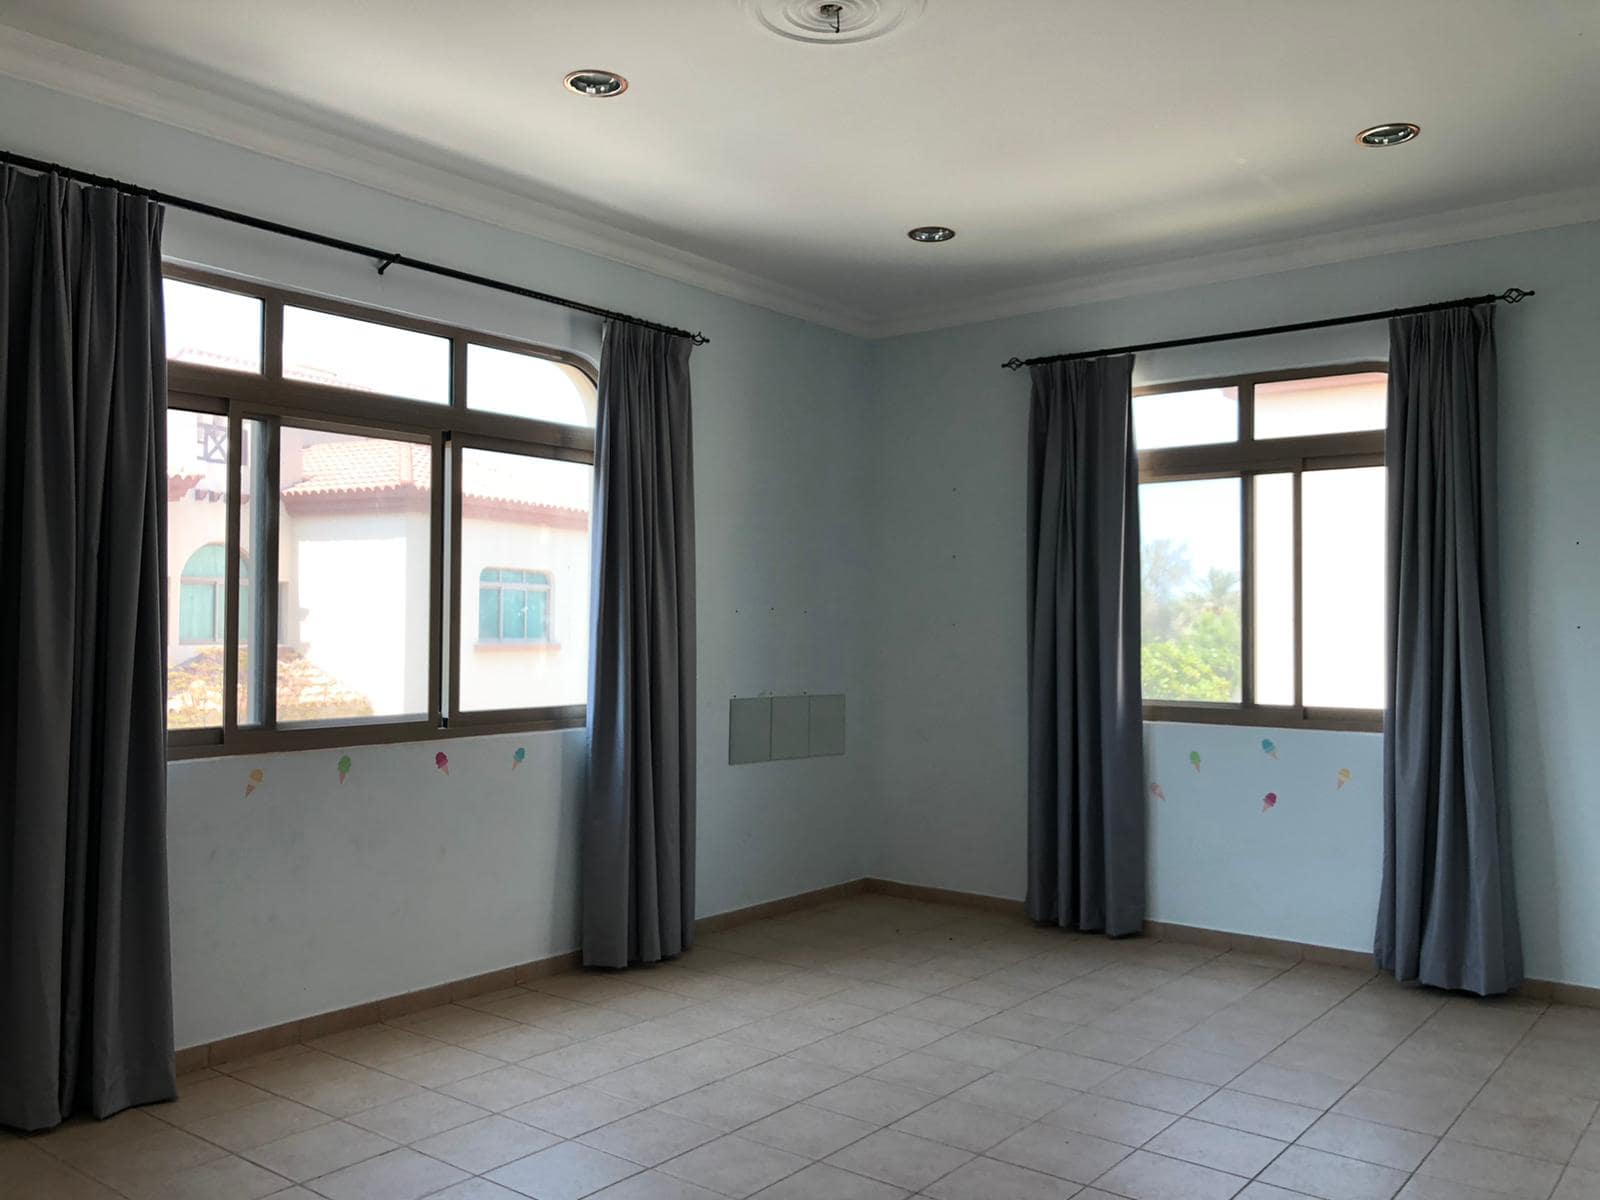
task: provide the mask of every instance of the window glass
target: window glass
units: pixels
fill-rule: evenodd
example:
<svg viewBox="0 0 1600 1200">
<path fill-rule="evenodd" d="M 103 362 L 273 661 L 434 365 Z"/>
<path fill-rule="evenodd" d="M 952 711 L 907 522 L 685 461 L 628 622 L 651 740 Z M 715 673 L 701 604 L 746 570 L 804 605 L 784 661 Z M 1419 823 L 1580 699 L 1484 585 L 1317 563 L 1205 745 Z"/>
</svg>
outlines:
<svg viewBox="0 0 1600 1200">
<path fill-rule="evenodd" d="M 427 712 L 430 623 L 431 448 L 426 444 L 284 426 L 280 430 L 279 612 L 276 705 L 279 724 L 342 718 L 420 716 Z"/>
<path fill-rule="evenodd" d="M 1253 682 L 1255 703 L 1266 705 L 1294 705 L 1295 697 L 1294 475 L 1290 473 L 1258 475 L 1251 481 L 1254 490 L 1252 566 L 1253 570 Z"/>
<path fill-rule="evenodd" d="M 1163 448 L 1236 442 L 1239 436 L 1238 391 L 1236 387 L 1136 395 L 1132 401 L 1135 445 L 1139 451 Z"/>
<path fill-rule="evenodd" d="M 1387 374 L 1381 371 L 1259 383 L 1254 391 L 1254 435 L 1264 439 L 1375 430 L 1385 428 L 1387 404 Z"/>
<path fill-rule="evenodd" d="M 258 298 L 169 278 L 163 280 L 166 351 L 169 360 L 223 370 L 260 373 L 262 365 L 263 302 Z"/>
<path fill-rule="evenodd" d="M 263 690 L 251 667 L 271 652 L 272 639 L 260 626 L 256 617 L 264 612 L 262 596 L 268 583 L 262 572 L 251 569 L 259 546 L 263 544 L 261 524 L 271 507 L 261 499 L 269 495 L 267 476 L 267 456 L 259 451 L 266 445 L 266 425 L 259 420 L 243 420 L 240 470 L 241 488 L 238 540 L 240 551 L 236 691 L 236 723 L 241 727 L 254 727 L 263 724 Z"/>
<path fill-rule="evenodd" d="M 1385 698 L 1385 471 L 1383 467 L 1306 471 L 1302 477 L 1302 529 L 1303 703 L 1315 707 L 1383 708 Z"/>
<path fill-rule="evenodd" d="M 398 327 L 285 305 L 283 325 L 283 370 L 284 378 L 439 404 L 450 403 L 450 344 L 448 339 Z"/>
<path fill-rule="evenodd" d="M 170 407 L 167 412 L 167 431 L 168 611 L 178 617 L 168 621 L 166 653 L 168 696 L 167 727 L 172 728 L 221 727 L 223 717 L 224 661 L 223 641 L 226 520 L 227 506 L 226 423 L 212 416 Z"/>
<path fill-rule="evenodd" d="M 1241 478 L 1233 478 L 1142 484 L 1139 490 L 1141 538 L 1143 693 L 1147 700 L 1238 702 L 1242 696 L 1241 581 Z"/>
<path fill-rule="evenodd" d="M 587 693 L 588 655 L 590 514 L 594 471 L 589 465 L 487 450 L 467 449 L 462 451 L 461 504 L 461 595 L 460 704 L 467 711 L 583 704 Z"/>
<path fill-rule="evenodd" d="M 577 426 L 592 426 L 595 422 L 595 387 L 588 377 L 576 367 L 531 355 L 469 343 L 467 354 L 467 402 L 470 409 Z"/>
</svg>

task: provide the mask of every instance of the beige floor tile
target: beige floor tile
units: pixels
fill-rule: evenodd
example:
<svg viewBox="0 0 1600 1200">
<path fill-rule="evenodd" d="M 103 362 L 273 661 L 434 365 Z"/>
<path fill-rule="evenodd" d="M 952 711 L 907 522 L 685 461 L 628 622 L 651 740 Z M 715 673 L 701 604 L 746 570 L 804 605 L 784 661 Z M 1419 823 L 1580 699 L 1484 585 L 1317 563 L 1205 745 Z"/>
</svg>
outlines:
<svg viewBox="0 0 1600 1200">
<path fill-rule="evenodd" d="M 878 1041 L 907 1050 L 916 1050 L 950 1035 L 950 1027 L 897 1013 L 887 1013 L 855 1027 L 853 1031 L 856 1035 Z"/>
<path fill-rule="evenodd" d="M 1090 1027 L 1080 1027 L 1054 1041 L 1051 1048 L 1122 1065 L 1130 1065 L 1159 1048 L 1160 1042 Z"/>
<path fill-rule="evenodd" d="M 12 1195 L 30 1200 L 119 1200 L 118 1193 L 70 1167 L 63 1162 L 19 1140 L 6 1145 L 0 1145 L 0 1180 L 4 1180 Z"/>
<path fill-rule="evenodd" d="M 917 1051 L 911 1051 L 868 1072 L 868 1077 L 911 1089 L 936 1095 L 946 1095 L 990 1073 L 985 1068 Z"/>
<path fill-rule="evenodd" d="M 396 1148 L 393 1141 L 341 1121 L 335 1121 L 258 1146 L 241 1151 L 242 1156 L 280 1175 L 297 1182 L 303 1182 L 376 1156 Z"/>
<path fill-rule="evenodd" d="M 443 1131 L 463 1125 L 489 1115 L 487 1110 L 438 1092 L 425 1091 L 418 1094 L 355 1114 L 347 1118 L 350 1123 L 402 1144 L 407 1144 Z"/>
<path fill-rule="evenodd" d="M 1247 1180 L 1206 1167 L 1141 1151 L 1136 1151 L 1096 1180 L 1097 1187 L 1116 1195 L 1138 1200 L 1229 1200 L 1246 1185 Z"/>
<path fill-rule="evenodd" d="M 1284 1141 L 1291 1141 L 1297 1138 L 1322 1115 L 1317 1109 L 1231 1090 L 1223 1089 L 1198 1105 L 1188 1114 L 1196 1119 L 1235 1128 Z"/>
<path fill-rule="evenodd" d="M 492 1115 L 415 1142 L 412 1148 L 472 1174 L 481 1174 L 553 1145 L 560 1140 L 552 1134 L 503 1116 Z"/>
<path fill-rule="evenodd" d="M 521 1059 L 520 1065 L 527 1069 L 572 1083 L 583 1083 L 643 1061 L 648 1057 L 645 1053 L 629 1050 L 619 1046 L 590 1040 L 571 1044 L 555 1050 Z"/>
<path fill-rule="evenodd" d="M 903 1118 L 933 1102 L 938 1096 L 867 1077 L 860 1077 L 826 1090 L 809 1099 L 810 1104 L 880 1126 L 888 1125 Z"/>
<path fill-rule="evenodd" d="M 213 1074 L 180 1086 L 178 1100 L 152 1105 L 142 1111 L 178 1127 L 190 1130 L 199 1121 L 237 1110 L 270 1098 L 270 1093 L 227 1075 Z"/>
<path fill-rule="evenodd" d="M 989 1157 L 1083 1184 L 1093 1181 L 1131 1153 L 1129 1147 L 1090 1135 L 1065 1131 L 1052 1126 L 1036 1123 L 1011 1136 L 987 1151 Z"/>
<path fill-rule="evenodd" d="M 1014 1074 L 1008 1071 L 991 1074 L 951 1093 L 951 1097 L 977 1104 L 981 1106 L 1038 1120 L 1081 1093 L 1076 1090 Z"/>
<path fill-rule="evenodd" d="M 736 1078 L 717 1082 L 673 1098 L 657 1106 L 660 1110 L 727 1132 L 731 1132 L 789 1106 L 791 1099 L 766 1093 L 738 1082 Z"/>
<path fill-rule="evenodd" d="M 158 1132 L 76 1155 L 69 1165 L 115 1189 L 130 1192 L 141 1189 L 154 1180 L 223 1156 L 226 1151 L 174 1127 L 164 1126 Z"/>
<path fill-rule="evenodd" d="M 1450 1128 L 1447 1135 L 1450 1139 L 1531 1156 L 1562 1164 L 1568 1162 L 1578 1145 L 1581 1133 L 1560 1126 L 1489 1111 L 1471 1105 Z"/>
<path fill-rule="evenodd" d="M 1580 1140 L 1571 1160 L 1573 1166 L 1592 1171 L 1600 1171 L 1600 1123 L 1593 1123 Z"/>
<path fill-rule="evenodd" d="M 621 1098 L 580 1084 L 509 1109 L 505 1115 L 565 1138 L 575 1137 L 647 1107 L 639 1101 Z"/>
<path fill-rule="evenodd" d="M 527 1200 L 526 1195 L 504 1187 L 485 1178 L 469 1178 L 436 1193 L 428 1200 Z M 306 1192 L 307 1198 L 313 1194 Z M 280 1200 L 277 1196 L 271 1200 Z"/>
<path fill-rule="evenodd" d="M 729 1083 L 746 1086 L 756 1091 L 793 1100 L 804 1099 L 843 1082 L 851 1077 L 852 1072 L 828 1065 L 811 1062 L 791 1056 L 780 1056 L 747 1069 L 728 1078 Z"/>
<path fill-rule="evenodd" d="M 384 1104 L 418 1094 L 423 1090 L 417 1085 L 391 1075 L 353 1063 L 343 1062 L 344 1069 L 329 1078 L 304 1081 L 289 1081 L 268 1085 L 268 1089 L 288 1098 L 338 1117 L 345 1117 Z"/>
<path fill-rule="evenodd" d="M 659 1169 L 666 1173 L 731 1197 L 741 1198 L 750 1196 L 807 1166 L 806 1158 L 729 1133 L 662 1165 Z"/>
<path fill-rule="evenodd" d="M 320 1038 L 309 1043 L 313 1048 L 369 1066 L 375 1067 L 439 1048 L 439 1042 L 409 1030 L 381 1024 L 374 1024 Z"/>
<path fill-rule="evenodd" d="M 568 1085 L 564 1081 L 523 1068 L 508 1065 L 441 1085 L 437 1090 L 443 1093 L 492 1112 L 499 1112 L 565 1089 Z"/>
<path fill-rule="evenodd" d="M 958 1030 L 923 1047 L 925 1053 L 971 1064 L 991 1071 L 1004 1069 L 1030 1052 L 1030 1047 L 1009 1040 L 968 1030 Z"/>
<path fill-rule="evenodd" d="M 910 1115 L 894 1125 L 894 1129 L 945 1145 L 976 1153 L 986 1150 L 1023 1128 L 1029 1123 L 1028 1119 L 1014 1114 L 1002 1113 L 967 1102 L 946 1097 Z"/>
<path fill-rule="evenodd" d="M 1218 1090 L 1210 1085 L 1131 1067 L 1122 1070 L 1088 1089 L 1095 1094 L 1175 1114 L 1187 1113 Z"/>
<path fill-rule="evenodd" d="M 1260 1174 L 1262 1181 L 1328 1200 L 1390 1200 L 1407 1180 L 1406 1172 L 1301 1146 L 1292 1146 Z"/>
<path fill-rule="evenodd" d="M 564 1142 L 522 1158 L 488 1173 L 486 1178 L 539 1200 L 576 1200 L 642 1171 L 638 1164 L 574 1142 Z"/>
<path fill-rule="evenodd" d="M 1044 1122 L 1067 1130 L 1090 1134 L 1134 1148 L 1140 1147 L 1178 1119 L 1174 1114 L 1103 1096 L 1083 1093 L 1073 1095 L 1042 1118 Z"/>
<path fill-rule="evenodd" d="M 369 1160 L 344 1168 L 315 1180 L 310 1185 L 313 1190 L 333 1200 L 416 1200 L 466 1178 L 465 1173 L 456 1168 L 407 1148 L 399 1148 Z"/>
<path fill-rule="evenodd" d="M 878 1125 L 800 1102 L 743 1127 L 740 1132 L 743 1137 L 811 1159 L 821 1159 L 874 1132 Z"/>
<path fill-rule="evenodd" d="M 972 1156 L 969 1152 L 893 1130 L 881 1130 L 829 1156 L 829 1164 L 896 1186 L 914 1191 L 924 1187 L 968 1161 Z"/>
<path fill-rule="evenodd" d="M 672 1114 L 652 1109 L 633 1114 L 582 1136 L 579 1140 L 584 1144 L 651 1168 L 722 1135 L 722 1131 Z"/>
<path fill-rule="evenodd" d="M 1418 1169 L 1420 1175 L 1479 1187 L 1528 1200 L 1546 1200 L 1563 1172 L 1560 1165 L 1521 1155 L 1446 1139 L 1438 1144 Z"/>
<path fill-rule="evenodd" d="M 802 1060 L 836 1068 L 850 1073 L 872 1069 L 901 1056 L 905 1052 L 899 1048 L 848 1033 L 835 1034 L 797 1049 L 789 1056 Z"/>
<path fill-rule="evenodd" d="M 1119 1067 L 1115 1064 L 1065 1052 L 1041 1049 L 1021 1059 L 1010 1068 L 1010 1072 L 1076 1090 L 1088 1090 L 1119 1073 Z"/>
<path fill-rule="evenodd" d="M 630 1177 L 593 1194 L 590 1200 L 723 1200 L 717 1194 L 691 1183 L 651 1169 Z"/>
<path fill-rule="evenodd" d="M 1416 1169 L 1438 1141 L 1436 1137 L 1333 1114 L 1326 1114 L 1299 1138 L 1299 1144 L 1336 1154 L 1408 1172 Z"/>
<path fill-rule="evenodd" d="M 1291 1069 L 1259 1062 L 1242 1073 L 1228 1085 L 1231 1089 L 1324 1110 L 1336 1103 L 1351 1085 L 1340 1079 L 1314 1072 Z"/>
<path fill-rule="evenodd" d="M 1303 1200 L 1304 1193 L 1297 1193 L 1259 1181 L 1250 1182 L 1238 1195 L 1237 1200 Z"/>
<path fill-rule="evenodd" d="M 261 1102 L 194 1122 L 189 1131 L 199 1137 L 237 1153 L 329 1122 L 334 1119 L 324 1112 L 281 1097 L 263 1093 L 266 1097 Z"/>
<path fill-rule="evenodd" d="M 908 1194 L 903 1189 L 823 1163 L 816 1163 L 784 1179 L 757 1193 L 757 1200 L 903 1200 Z"/>
<path fill-rule="evenodd" d="M 1287 1147 L 1285 1142 L 1238 1130 L 1182 1117 L 1143 1146 L 1152 1152 L 1249 1178 L 1258 1174 Z"/>
<path fill-rule="evenodd" d="M 1563 1174 L 1560 1181 L 1553 1194 L 1552 1200 L 1600 1200 L 1600 1172 L 1569 1166 Z"/>
<path fill-rule="evenodd" d="M 570 1039 L 551 1031 L 531 1026 L 520 1026 L 516 1029 L 497 1032 L 462 1042 L 461 1049 L 506 1062 L 518 1062 L 539 1054 L 548 1053 L 570 1044 Z"/>
<path fill-rule="evenodd" d="M 1358 1084 L 1330 1110 L 1338 1114 L 1428 1134 L 1443 1135 L 1465 1108 L 1465 1101 L 1446 1100 L 1398 1093 Z"/>
<path fill-rule="evenodd" d="M 435 1048 L 420 1054 L 385 1063 L 383 1067 L 384 1072 L 426 1088 L 437 1088 L 455 1081 L 492 1070 L 502 1064 L 500 1059 L 477 1053 L 462 1047 L 436 1044 Z"/>
<path fill-rule="evenodd" d="M 986 1157 L 977 1157 L 927 1186 L 922 1194 L 935 1200 L 1066 1200 L 1080 1194 L 1079 1185 L 1070 1181 Z"/>
<path fill-rule="evenodd" d="M 259 1200 L 263 1197 L 275 1196 L 291 1186 L 289 1180 L 237 1156 L 229 1155 L 161 1177 L 129 1190 L 128 1194 L 136 1200 Z"/>
<path fill-rule="evenodd" d="M 98 1152 L 170 1128 L 167 1124 L 141 1110 L 129 1109 L 103 1121 L 86 1118 L 74 1118 L 47 1132 L 30 1137 L 27 1144 L 71 1164 L 82 1154 Z"/>
</svg>

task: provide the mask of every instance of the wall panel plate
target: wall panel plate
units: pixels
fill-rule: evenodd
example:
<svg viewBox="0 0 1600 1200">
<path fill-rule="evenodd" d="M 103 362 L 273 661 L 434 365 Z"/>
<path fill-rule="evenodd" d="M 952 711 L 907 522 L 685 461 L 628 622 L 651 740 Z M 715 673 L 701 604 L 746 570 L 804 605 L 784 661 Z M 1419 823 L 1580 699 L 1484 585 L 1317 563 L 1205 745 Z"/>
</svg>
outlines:
<svg viewBox="0 0 1600 1200">
<path fill-rule="evenodd" d="M 768 697 L 730 699 L 729 724 L 729 765 L 770 761 L 772 757 L 772 700 Z"/>
</svg>

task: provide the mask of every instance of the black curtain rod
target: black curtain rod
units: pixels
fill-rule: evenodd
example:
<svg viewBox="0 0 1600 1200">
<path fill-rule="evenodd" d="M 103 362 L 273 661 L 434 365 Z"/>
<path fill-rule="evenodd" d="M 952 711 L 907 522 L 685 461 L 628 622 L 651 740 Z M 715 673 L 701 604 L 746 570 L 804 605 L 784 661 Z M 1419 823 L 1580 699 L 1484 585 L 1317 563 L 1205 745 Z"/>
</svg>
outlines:
<svg viewBox="0 0 1600 1200">
<path fill-rule="evenodd" d="M 1534 295 L 1535 291 L 1511 288 L 1501 293 L 1471 297 L 1379 311 L 1230 332 L 1167 340 L 1112 348 L 1056 354 L 1025 359 L 1014 357 L 1002 364 L 1003 368 L 1012 370 L 1045 363 L 1071 361 L 1220 342 L 1368 322 L 1470 305 L 1499 302 L 1514 304 Z"/>
<path fill-rule="evenodd" d="M 114 189 L 168 206 L 376 260 L 379 275 L 396 265 L 447 278 L 690 339 L 696 346 L 707 344 L 710 339 L 700 332 L 691 332 L 638 317 L 439 264 L 310 231 L 106 177 L 27 157 L 10 151 L 0 150 L 0 162 L 43 174 L 54 174 L 83 184 Z"/>
</svg>

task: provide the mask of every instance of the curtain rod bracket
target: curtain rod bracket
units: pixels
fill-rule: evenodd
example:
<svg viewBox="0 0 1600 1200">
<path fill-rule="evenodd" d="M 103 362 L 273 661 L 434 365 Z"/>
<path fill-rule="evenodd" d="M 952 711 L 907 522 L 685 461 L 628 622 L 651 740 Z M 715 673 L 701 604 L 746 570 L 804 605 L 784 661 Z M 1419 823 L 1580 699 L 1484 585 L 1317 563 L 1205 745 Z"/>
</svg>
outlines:
<svg viewBox="0 0 1600 1200">
<path fill-rule="evenodd" d="M 384 255 L 378 262 L 376 266 L 377 272 L 380 276 L 384 275 L 388 268 L 400 261 L 401 257 L 398 253 L 392 253 Z"/>
</svg>

